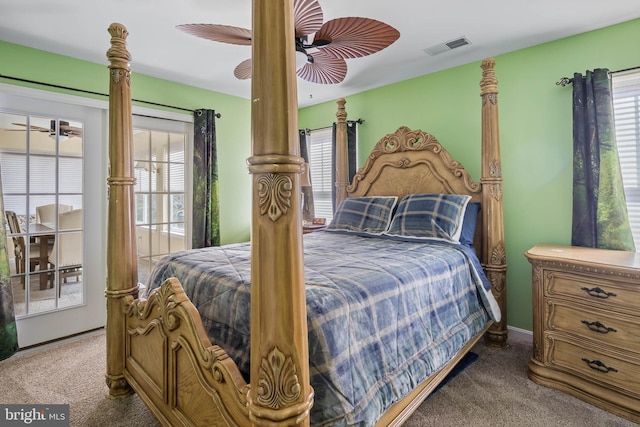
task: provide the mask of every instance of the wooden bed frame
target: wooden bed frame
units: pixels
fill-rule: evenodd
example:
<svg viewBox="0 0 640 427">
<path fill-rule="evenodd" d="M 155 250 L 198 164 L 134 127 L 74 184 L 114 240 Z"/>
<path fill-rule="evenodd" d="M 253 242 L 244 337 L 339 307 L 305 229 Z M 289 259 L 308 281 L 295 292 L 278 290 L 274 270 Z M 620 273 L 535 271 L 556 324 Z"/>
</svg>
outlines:
<svg viewBox="0 0 640 427">
<path fill-rule="evenodd" d="M 248 425 L 282 426 L 295 424 L 308 425 L 314 397 L 309 381 L 308 350 L 299 180 L 304 161 L 299 156 L 292 0 L 253 1 L 252 155 L 248 160 L 248 168 L 253 177 L 251 324 L 251 384 L 246 384 L 233 360 L 207 337 L 199 314 L 176 279 L 170 279 L 146 299 L 138 299 L 129 54 L 126 48 L 127 29 L 119 23 L 110 25 L 111 47 L 107 54 L 110 62 L 109 153 L 110 157 L 107 271 L 107 359 L 106 380 L 111 397 L 118 398 L 136 392 L 163 425 L 243 426 Z M 426 133 L 402 128 L 380 140 L 350 186 L 346 179 L 346 114 L 343 100 L 339 100 L 337 117 L 339 146 L 337 172 L 338 198 L 378 194 L 402 196 L 412 192 L 445 192 L 470 194 L 475 201 L 482 201 L 482 217 L 477 239 L 480 258 L 503 314 L 501 322 L 485 327 L 487 344 L 500 347 L 506 343 L 506 264 L 503 233 L 502 190 L 497 113 L 497 81 L 493 72 L 494 61 L 489 59 L 482 62 L 482 182 L 473 182 L 462 166 L 451 158 L 434 137 Z M 385 413 L 378 425 L 401 425 L 483 334 L 479 335 L 445 366 Z"/>
</svg>

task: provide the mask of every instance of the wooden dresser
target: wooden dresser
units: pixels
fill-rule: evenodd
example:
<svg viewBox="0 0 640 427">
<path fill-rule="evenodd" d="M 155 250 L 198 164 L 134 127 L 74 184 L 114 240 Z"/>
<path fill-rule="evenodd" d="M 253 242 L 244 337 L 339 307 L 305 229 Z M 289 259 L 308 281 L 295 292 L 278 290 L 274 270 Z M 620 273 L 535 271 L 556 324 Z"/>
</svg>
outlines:
<svg viewBox="0 0 640 427">
<path fill-rule="evenodd" d="M 537 245 L 524 254 L 532 265 L 533 299 L 533 328 L 534 344 L 528 375 L 533 382 L 563 391 L 625 418 L 640 423 L 640 253 L 565 246 Z"/>
</svg>

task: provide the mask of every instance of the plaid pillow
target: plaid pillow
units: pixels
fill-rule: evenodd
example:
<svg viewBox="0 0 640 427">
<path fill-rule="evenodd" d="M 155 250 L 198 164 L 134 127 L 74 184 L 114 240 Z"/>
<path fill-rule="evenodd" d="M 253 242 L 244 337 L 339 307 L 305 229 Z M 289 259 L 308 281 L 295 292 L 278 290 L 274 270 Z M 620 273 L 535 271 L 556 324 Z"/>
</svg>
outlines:
<svg viewBox="0 0 640 427">
<path fill-rule="evenodd" d="M 471 197 L 467 195 L 443 194 L 412 194 L 405 197 L 399 204 L 395 215 L 387 233 L 389 235 L 408 237 L 422 237 L 439 239 L 458 243 L 462 229 L 462 224 L 467 205 Z"/>
<path fill-rule="evenodd" d="M 389 225 L 397 200 L 397 196 L 374 196 L 372 197 L 367 197 L 347 198 L 341 202 L 332 220 L 325 230 L 330 231 L 342 231 L 359 232 L 371 234 L 381 234 L 386 231 Z"/>
</svg>

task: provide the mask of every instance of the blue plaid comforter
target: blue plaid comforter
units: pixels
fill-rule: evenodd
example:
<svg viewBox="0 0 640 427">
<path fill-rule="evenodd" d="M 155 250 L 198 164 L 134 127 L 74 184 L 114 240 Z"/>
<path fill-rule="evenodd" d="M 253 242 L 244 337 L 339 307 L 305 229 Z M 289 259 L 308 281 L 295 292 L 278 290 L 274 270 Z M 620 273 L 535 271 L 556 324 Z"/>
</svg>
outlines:
<svg viewBox="0 0 640 427">
<path fill-rule="evenodd" d="M 488 283 L 473 252 L 463 246 L 439 243 L 409 242 L 386 238 L 326 232 L 305 235 L 304 248 L 311 384 L 315 392 L 315 402 L 311 414 L 312 426 L 369 426 L 374 424 L 381 414 L 454 356 L 469 339 L 478 334 L 490 319 L 499 320 L 500 314 Z M 165 257 L 155 266 L 149 281 L 149 290 L 156 288 L 167 278 L 177 277 L 199 312 L 212 342 L 222 347 L 237 364 L 247 380 L 249 375 L 250 257 L 250 243 L 243 243 L 181 252 Z"/>
</svg>

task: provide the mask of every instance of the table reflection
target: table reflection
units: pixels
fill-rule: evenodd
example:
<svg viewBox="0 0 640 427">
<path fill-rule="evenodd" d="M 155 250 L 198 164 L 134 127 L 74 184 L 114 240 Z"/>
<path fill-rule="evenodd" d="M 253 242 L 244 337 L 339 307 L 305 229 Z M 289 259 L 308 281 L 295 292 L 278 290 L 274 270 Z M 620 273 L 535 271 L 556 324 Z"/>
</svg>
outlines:
<svg viewBox="0 0 640 427">
<path fill-rule="evenodd" d="M 48 262 L 50 242 L 52 246 L 55 239 L 55 229 L 45 224 L 31 223 L 29 226 L 29 233 L 32 237 L 36 238 L 39 243 L 39 262 L 40 270 L 48 270 Z M 40 286 L 40 290 L 44 290 L 48 287 L 49 275 L 47 274 L 39 274 Z"/>
</svg>

